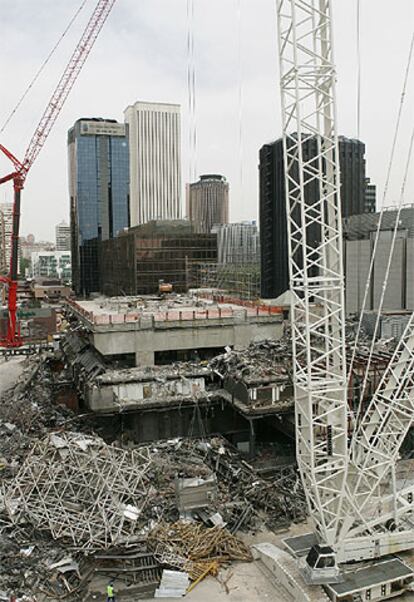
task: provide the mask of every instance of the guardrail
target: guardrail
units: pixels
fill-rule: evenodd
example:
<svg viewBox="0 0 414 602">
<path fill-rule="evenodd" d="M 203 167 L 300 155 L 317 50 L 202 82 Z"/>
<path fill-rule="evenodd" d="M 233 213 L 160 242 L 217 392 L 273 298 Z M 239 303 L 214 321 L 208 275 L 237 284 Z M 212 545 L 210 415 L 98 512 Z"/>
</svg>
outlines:
<svg viewBox="0 0 414 602">
<path fill-rule="evenodd" d="M 113 325 L 137 323 L 141 323 L 148 324 L 164 322 L 177 322 L 205 320 L 230 319 L 247 319 L 257 317 L 263 317 L 277 314 L 281 314 L 281 311 L 274 311 L 275 307 L 258 305 L 246 306 L 241 306 L 236 309 L 231 307 L 203 308 L 191 309 L 158 311 L 151 314 L 143 312 L 134 312 L 115 314 L 95 314 L 82 308 L 79 304 L 72 300 L 68 300 L 68 304 L 78 313 L 92 324 L 99 325 Z"/>
</svg>

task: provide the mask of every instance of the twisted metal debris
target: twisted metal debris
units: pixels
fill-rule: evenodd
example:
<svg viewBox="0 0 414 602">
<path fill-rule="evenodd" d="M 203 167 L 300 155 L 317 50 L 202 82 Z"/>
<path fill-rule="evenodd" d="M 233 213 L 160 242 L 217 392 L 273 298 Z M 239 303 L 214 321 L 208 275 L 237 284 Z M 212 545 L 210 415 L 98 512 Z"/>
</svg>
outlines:
<svg viewBox="0 0 414 602">
<path fill-rule="evenodd" d="M 24 519 L 41 530 L 48 530 L 54 539 L 67 538 L 75 546 L 84 550 L 109 547 L 116 544 L 133 542 L 146 522 L 140 518 L 148 503 L 149 481 L 147 473 L 150 466 L 150 458 L 147 450 L 125 450 L 108 445 L 100 438 L 87 436 L 76 433 L 66 432 L 58 435 L 52 434 L 35 443 L 5 497 L 5 506 L 11 520 L 16 523 Z"/>
</svg>

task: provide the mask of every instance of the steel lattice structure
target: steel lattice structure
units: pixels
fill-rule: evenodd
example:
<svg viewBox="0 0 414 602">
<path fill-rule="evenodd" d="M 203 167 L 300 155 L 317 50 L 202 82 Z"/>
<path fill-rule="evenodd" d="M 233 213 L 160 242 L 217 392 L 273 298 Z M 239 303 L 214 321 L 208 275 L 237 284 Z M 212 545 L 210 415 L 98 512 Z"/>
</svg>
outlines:
<svg viewBox="0 0 414 602">
<path fill-rule="evenodd" d="M 310 513 L 318 540 L 334 549 L 338 562 L 375 558 L 414 547 L 413 511 L 414 484 L 398 489 L 396 471 L 399 449 L 414 419 L 414 317 L 410 320 L 362 420 L 355 430 L 348 451 L 346 368 L 345 364 L 344 303 L 339 160 L 336 129 L 335 71 L 333 62 L 331 0 L 277 0 L 286 197 L 288 225 L 292 331 L 296 416 L 297 457 Z M 317 154 L 310 157 L 304 153 L 304 141 L 316 140 Z"/>
<path fill-rule="evenodd" d="M 113 545 L 134 541 L 146 521 L 140 516 L 149 503 L 150 482 L 148 472 L 152 463 L 147 449 L 125 450 L 108 445 L 98 438 L 69 432 L 49 435 L 42 440 L 36 441 L 5 497 L 5 505 L 11 519 L 16 523 L 23 516 L 39 529 L 48 530 L 55 539 L 66 538 L 75 546 L 84 550 L 108 548 Z"/>
<path fill-rule="evenodd" d="M 0 151 L 9 159 L 13 166 L 13 171 L 5 176 L 0 177 L 0 184 L 13 180 L 14 190 L 13 221 L 10 270 L 8 277 L 0 276 L 0 282 L 5 282 L 8 288 L 8 325 L 6 339 L 0 343 L 10 347 L 20 346 L 22 342 L 17 326 L 16 315 L 17 305 L 18 248 L 20 223 L 21 192 L 24 186 L 27 175 L 44 145 L 71 90 L 87 59 L 98 36 L 114 5 L 116 0 L 98 0 L 94 10 L 80 39 L 59 81 L 33 134 L 27 147 L 23 161 L 19 161 L 7 148 L 0 144 Z"/>
<path fill-rule="evenodd" d="M 288 224 L 289 254 L 289 269 L 292 297 L 291 312 L 296 412 L 297 458 L 316 532 L 322 541 L 334 546 L 336 541 L 347 472 L 346 386 L 346 369 L 344 339 L 344 301 L 339 166 L 337 134 L 335 128 L 335 72 L 332 54 L 330 1 L 326 0 L 277 0 L 285 171 L 285 181 Z M 306 159 L 301 144 L 310 138 L 317 140 L 317 156 Z M 311 204 L 306 191 L 312 186 L 318 186 L 317 200 Z M 316 228 L 320 235 L 319 240 L 312 239 L 310 233 Z M 315 304 L 319 304 L 323 311 L 315 310 Z"/>
</svg>

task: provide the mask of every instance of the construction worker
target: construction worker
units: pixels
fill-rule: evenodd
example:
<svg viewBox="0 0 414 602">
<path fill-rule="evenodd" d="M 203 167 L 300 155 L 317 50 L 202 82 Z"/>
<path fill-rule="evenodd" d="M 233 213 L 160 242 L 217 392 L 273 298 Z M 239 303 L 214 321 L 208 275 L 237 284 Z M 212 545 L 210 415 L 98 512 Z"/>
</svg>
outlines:
<svg viewBox="0 0 414 602">
<path fill-rule="evenodd" d="M 113 585 L 113 581 L 110 581 L 107 587 L 107 602 L 115 602 L 115 598 Z"/>
</svg>

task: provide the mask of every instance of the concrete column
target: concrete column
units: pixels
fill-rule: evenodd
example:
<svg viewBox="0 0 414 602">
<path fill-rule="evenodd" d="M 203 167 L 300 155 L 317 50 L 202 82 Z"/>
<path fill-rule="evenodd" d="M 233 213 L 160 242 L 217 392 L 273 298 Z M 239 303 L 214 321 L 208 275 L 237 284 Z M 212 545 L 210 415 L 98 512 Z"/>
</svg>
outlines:
<svg viewBox="0 0 414 602">
<path fill-rule="evenodd" d="M 135 364 L 137 367 L 140 366 L 153 366 L 155 363 L 155 355 L 154 351 L 150 350 L 140 350 L 135 352 Z"/>
<path fill-rule="evenodd" d="M 248 419 L 249 425 L 249 459 L 253 459 L 255 457 L 256 451 L 256 435 L 254 421 L 253 419 Z"/>
</svg>

